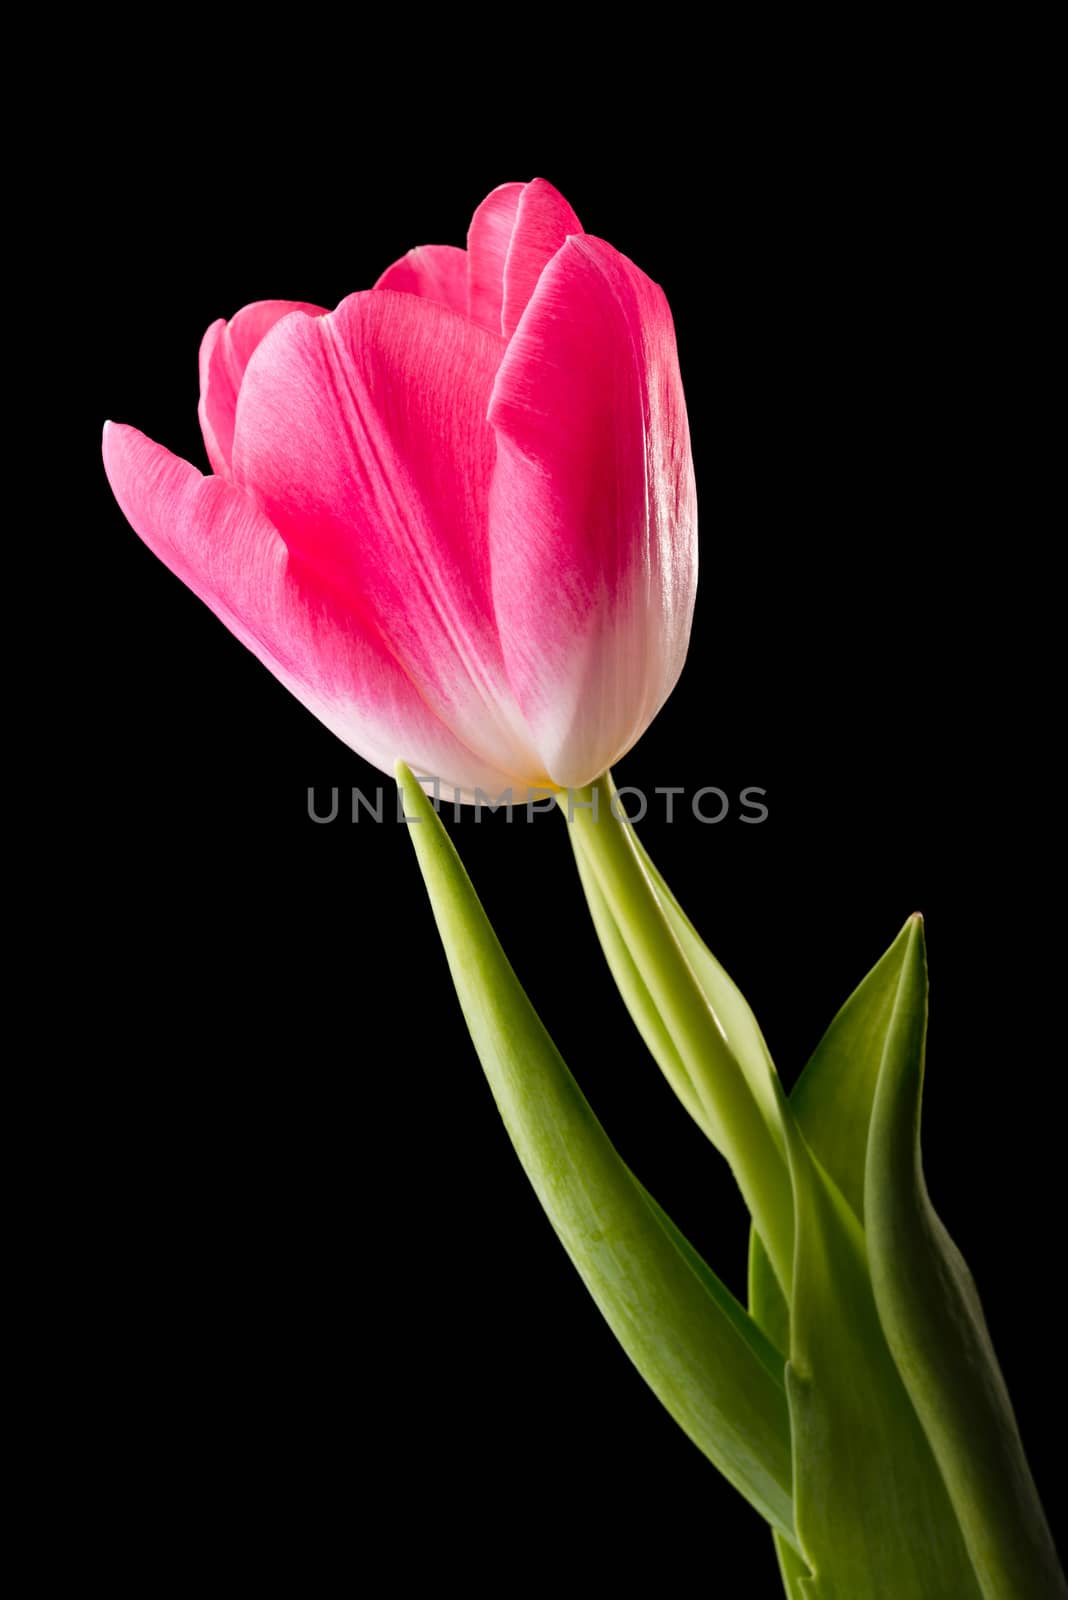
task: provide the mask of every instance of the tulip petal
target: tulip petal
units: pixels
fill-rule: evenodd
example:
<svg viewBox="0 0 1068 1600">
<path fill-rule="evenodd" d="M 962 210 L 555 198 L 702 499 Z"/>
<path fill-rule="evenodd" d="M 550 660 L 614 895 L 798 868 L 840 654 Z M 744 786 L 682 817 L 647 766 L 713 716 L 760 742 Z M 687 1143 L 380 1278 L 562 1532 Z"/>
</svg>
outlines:
<svg viewBox="0 0 1068 1600">
<path fill-rule="evenodd" d="M 493 191 L 474 213 L 468 237 L 469 289 L 468 311 L 472 319 L 488 329 L 510 336 L 516 327 L 543 270 L 569 235 L 583 233 L 580 221 L 566 200 L 550 183 L 537 178 L 526 184 L 506 184 Z"/>
<path fill-rule="evenodd" d="M 584 233 L 579 219 L 564 197 L 550 184 L 541 179 L 535 179 L 524 187 L 520 195 L 504 270 L 501 330 L 507 338 L 514 332 L 544 269 L 569 236 Z"/>
<path fill-rule="evenodd" d="M 479 205 L 473 215 L 467 238 L 468 273 L 468 314 L 473 321 L 495 333 L 501 332 L 504 270 L 523 184 L 509 183 L 498 187 Z"/>
<path fill-rule="evenodd" d="M 306 303 L 272 300 L 252 303 L 241 310 L 228 323 L 221 318 L 209 328 L 202 341 L 199 360 L 200 382 L 199 418 L 208 456 L 214 472 L 223 477 L 229 477 L 237 396 L 250 357 L 266 334 L 285 316 L 298 311 L 311 316 L 324 315 L 324 308 Z"/>
<path fill-rule="evenodd" d="M 399 755 L 420 773 L 439 777 L 445 785 L 469 792 L 478 787 L 493 795 L 508 787 L 509 779 L 466 749 L 432 713 L 379 638 L 337 607 L 300 566 L 275 528 L 244 494 L 218 477 L 207 477 L 133 428 L 108 423 L 103 448 L 106 473 L 121 508 L 139 536 L 297 698 L 349 746 L 382 770 L 390 771 Z"/>
<path fill-rule="evenodd" d="M 337 603 L 384 639 L 433 711 L 489 765 L 533 784 L 544 778 L 504 668 L 492 605 L 487 528 L 487 504 L 495 444 L 485 413 L 503 342 L 440 304 L 387 289 L 352 295 L 326 318 L 288 317 L 264 340 L 249 364 L 239 397 L 233 458 L 235 482 L 244 488 Z"/>
<path fill-rule="evenodd" d="M 430 245 L 413 249 L 385 270 L 374 285 L 375 289 L 388 289 L 417 295 L 447 306 L 463 315 L 467 314 L 467 253 L 458 247 Z"/>
<path fill-rule="evenodd" d="M 600 774 L 634 744 L 673 688 L 685 660 L 696 584 L 696 503 L 687 421 L 670 312 L 661 289 L 604 241 L 584 235 L 569 238 L 545 269 L 508 347 L 494 386 L 489 415 L 499 442 L 490 500 L 490 541 L 494 604 L 509 677 L 547 772 L 560 785 L 583 786 Z"/>
</svg>

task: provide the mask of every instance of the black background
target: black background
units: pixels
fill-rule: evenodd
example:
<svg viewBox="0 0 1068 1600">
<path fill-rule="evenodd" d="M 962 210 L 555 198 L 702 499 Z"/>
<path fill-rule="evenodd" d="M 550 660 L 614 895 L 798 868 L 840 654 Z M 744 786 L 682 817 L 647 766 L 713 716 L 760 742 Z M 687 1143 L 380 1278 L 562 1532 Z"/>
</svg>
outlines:
<svg viewBox="0 0 1068 1600">
<path fill-rule="evenodd" d="M 87 1061 L 63 1107 L 81 1153 L 62 1259 L 79 1328 L 68 1367 L 77 1433 L 108 1508 L 91 1533 L 102 1549 L 175 1570 L 211 1547 L 217 1572 L 286 1575 L 305 1593 L 384 1558 L 398 1577 L 507 1589 L 515 1571 L 585 1587 L 654 1560 L 668 1588 L 694 1570 L 747 1573 L 751 1594 L 776 1593 L 770 1543 L 762 1525 L 673 1426 L 614 1343 L 543 1219 L 505 1137 L 459 1015 L 405 828 L 308 820 L 307 789 L 389 784 L 312 720 L 135 538 L 111 498 L 96 454 L 103 417 L 128 422 L 205 468 L 196 417 L 196 346 L 210 321 L 267 296 L 335 304 L 416 242 L 462 243 L 471 210 L 497 182 L 542 174 L 564 191 L 584 221 L 663 284 L 675 316 L 699 485 L 702 567 L 690 660 L 670 704 L 615 773 L 620 783 L 766 788 L 767 822 L 665 825 L 655 808 L 641 831 L 657 862 L 755 1009 L 788 1086 L 839 1005 L 916 908 L 927 914 L 932 990 L 925 1152 L 933 1199 L 975 1271 L 1044 1498 L 1052 1497 L 1055 1430 L 1043 1316 L 1058 1184 L 1060 1065 L 1054 1053 L 1057 801 L 1045 778 L 1050 708 L 1034 594 L 1045 585 L 1015 450 L 1019 408 L 1005 368 L 1020 313 L 1004 277 L 1017 208 L 990 107 L 945 112 L 919 90 L 866 107 L 866 84 L 837 100 L 753 94 L 677 135 L 663 91 L 652 138 L 627 95 L 589 127 L 516 111 L 511 129 L 437 116 L 408 101 L 383 114 L 222 113 L 203 83 L 170 101 L 122 75 L 92 117 L 100 149 L 83 176 L 95 221 L 77 245 L 94 277 L 84 318 L 84 590 L 91 622 L 68 688 L 90 740 L 72 781 L 85 915 L 69 952 L 90 978 L 81 1021 Z M 679 1109 L 632 1031 L 600 960 L 558 814 L 512 825 L 467 814 L 451 831 L 518 974 L 623 1155 L 734 1290 L 744 1296 L 746 1216 L 723 1165 Z"/>
</svg>

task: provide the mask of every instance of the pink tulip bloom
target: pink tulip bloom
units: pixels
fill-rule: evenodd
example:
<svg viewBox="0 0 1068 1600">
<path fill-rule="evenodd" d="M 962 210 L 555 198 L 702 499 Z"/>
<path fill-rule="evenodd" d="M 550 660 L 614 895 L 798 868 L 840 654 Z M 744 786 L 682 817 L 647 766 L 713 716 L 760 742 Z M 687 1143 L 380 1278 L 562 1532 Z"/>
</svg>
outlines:
<svg viewBox="0 0 1068 1600">
<path fill-rule="evenodd" d="M 129 426 L 106 425 L 103 458 L 113 493 L 136 532 L 293 693 L 349 746 L 388 773 L 399 759 L 465 794 L 586 785 L 633 745 L 670 694 L 686 657 L 696 581 L 696 506 L 687 422 L 670 311 L 662 291 L 619 251 L 584 230 L 555 188 L 536 180 L 500 186 L 474 212 L 466 251 L 449 246 L 418 247 L 329 314 L 314 305 L 262 301 L 209 328 L 200 351 L 200 421 L 214 476 L 206 476 Z"/>
</svg>

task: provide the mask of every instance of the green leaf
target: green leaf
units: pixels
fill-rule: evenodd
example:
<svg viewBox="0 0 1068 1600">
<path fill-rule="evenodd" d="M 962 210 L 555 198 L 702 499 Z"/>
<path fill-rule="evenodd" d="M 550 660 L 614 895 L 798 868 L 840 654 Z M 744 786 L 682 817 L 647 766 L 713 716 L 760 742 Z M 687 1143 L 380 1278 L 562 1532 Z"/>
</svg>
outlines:
<svg viewBox="0 0 1068 1600">
<path fill-rule="evenodd" d="M 435 812 L 406 767 L 397 767 L 413 840 L 460 1002 L 476 1049 L 513 1145 L 552 1225 L 594 1299 L 631 1360 L 680 1426 L 727 1478 L 781 1534 L 793 1541 L 789 1422 L 779 1360 L 756 1325 L 647 1196 L 614 1149 L 531 1006 L 497 940 L 458 857 Z"/>
<path fill-rule="evenodd" d="M 740 1335 L 750 1346 L 780 1387 L 784 1387 L 785 1356 L 725 1286 L 659 1205 L 653 1196 L 632 1176 L 632 1181 L 638 1185 L 648 1205 L 666 1233 L 695 1274 L 704 1284 L 708 1292 L 716 1301 L 724 1315 L 734 1321 Z"/>
<path fill-rule="evenodd" d="M 756 1229 L 750 1229 L 750 1242 L 748 1295 L 751 1314 L 779 1351 L 787 1351 L 789 1347 L 789 1308 Z M 801 1582 L 810 1576 L 806 1565 L 799 1554 L 773 1529 L 772 1537 L 785 1591 L 790 1600 L 805 1600 Z"/>
<path fill-rule="evenodd" d="M 907 927 L 845 1003 L 820 1042 L 790 1095 L 790 1106 L 808 1144 L 858 1216 L 862 1216 L 864 1161 L 870 1115 L 881 1056 L 894 1002 L 908 931 Z M 779 1350 L 790 1351 L 790 1311 L 755 1229 L 750 1231 L 749 1310 Z M 803 1600 L 814 1593 L 806 1566 L 799 1556 L 773 1533 L 784 1586 L 791 1600 Z M 660 878 L 664 894 L 671 894 Z M 800 1470 L 812 1470 L 806 1462 Z"/>
<path fill-rule="evenodd" d="M 774 1065 L 759 1025 L 743 994 L 705 944 L 647 853 L 636 832 L 631 828 L 631 836 L 656 890 L 669 924 L 697 979 L 758 1104 L 779 1149 L 785 1151 L 779 1100 L 781 1090 Z"/>
<path fill-rule="evenodd" d="M 901 970 L 910 935 L 908 922 L 893 944 L 841 1008 L 816 1049 L 790 1095 L 790 1105 L 809 1146 L 861 1221 L 864 1216 L 864 1176 L 869 1124 L 883 1050 L 898 989 Z"/>
<path fill-rule="evenodd" d="M 980 1593 L 940 1472 L 886 1343 L 872 1293 L 863 1234 L 853 1210 L 812 1155 L 798 1127 L 786 1121 L 795 1187 L 796 1251 L 787 1384 L 794 1439 L 796 1523 L 801 1549 L 814 1577 L 799 1579 L 799 1593 L 814 1600 L 979 1600 Z"/>
<path fill-rule="evenodd" d="M 889 1346 L 938 1461 L 986 1600 L 1055 1600 L 1068 1592 L 1029 1467 L 971 1274 L 930 1203 L 922 1170 L 920 1129 L 927 1009 L 927 975 L 922 921 L 917 916 L 910 924 L 874 1100 L 866 1163 L 865 1210 L 874 1294 Z"/>
<path fill-rule="evenodd" d="M 785 1361 L 790 1347 L 790 1311 L 766 1252 L 757 1233 L 751 1228 L 749 1245 L 748 1286 L 749 1310 L 758 1324 Z"/>
<path fill-rule="evenodd" d="M 585 883 L 594 880 L 598 891 L 591 904 L 604 946 L 630 1010 L 664 1071 L 712 1141 L 728 1160 L 784 1289 L 791 1282 L 793 1247 L 792 1193 L 780 1120 L 781 1091 L 766 1059 L 751 1081 L 747 1051 L 737 1054 L 726 1025 L 683 945 L 703 949 L 688 925 L 676 931 L 676 916 L 655 885 L 629 823 L 615 808 L 615 789 L 608 774 L 566 801 L 569 830 Z M 706 951 L 707 962 L 725 979 L 718 987 L 735 1031 L 752 1014 Z"/>
<path fill-rule="evenodd" d="M 599 884 L 594 868 L 580 844 L 578 834 L 573 830 L 571 836 L 581 882 L 594 925 L 611 973 L 640 1034 L 668 1083 L 688 1113 L 710 1138 L 712 1133 L 699 1097 L 665 1023 L 632 957 Z"/>
</svg>

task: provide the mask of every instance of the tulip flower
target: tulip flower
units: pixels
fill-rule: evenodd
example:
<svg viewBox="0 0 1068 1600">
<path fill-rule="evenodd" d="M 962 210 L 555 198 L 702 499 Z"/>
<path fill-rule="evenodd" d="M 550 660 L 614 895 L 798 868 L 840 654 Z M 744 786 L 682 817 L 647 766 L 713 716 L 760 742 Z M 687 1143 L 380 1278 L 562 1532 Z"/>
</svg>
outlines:
<svg viewBox="0 0 1068 1600">
<path fill-rule="evenodd" d="M 103 455 L 112 490 L 135 531 L 293 693 L 349 746 L 386 772 L 400 759 L 467 797 L 589 784 L 636 742 L 671 691 L 686 655 L 696 582 L 696 509 L 687 424 L 670 311 L 662 291 L 613 246 L 584 232 L 572 208 L 550 184 L 537 180 L 500 186 L 475 210 L 465 249 L 432 245 L 413 250 L 331 312 L 306 303 L 260 302 L 209 328 L 200 351 L 200 420 L 213 475 L 207 476 L 130 427 L 107 425 Z"/>
<path fill-rule="evenodd" d="M 399 779 L 417 858 L 475 1048 L 518 1156 L 560 1241 L 619 1342 L 672 1416 L 769 1526 L 788 1600 L 1025 1600 L 1068 1593 L 972 1279 L 927 1197 L 918 1134 L 926 1060 L 927 968 L 922 920 L 915 916 L 841 1009 L 788 1095 L 749 1005 L 699 936 L 618 806 L 608 767 L 636 741 L 675 684 L 687 649 L 696 577 L 694 490 L 685 411 L 669 311 L 662 292 L 611 245 L 585 234 L 569 204 L 546 182 L 499 187 L 475 211 L 466 248 L 416 248 L 331 313 L 310 304 L 260 302 L 209 329 L 201 348 L 201 420 L 210 477 L 128 427 L 107 427 L 103 454 L 114 493 L 135 530 L 289 689 L 352 748 Z M 743 1307 L 618 1156 L 521 987 L 423 787 L 434 780 L 468 799 L 566 787 L 570 837 L 597 934 L 636 1027 L 686 1110 L 730 1164 L 752 1218 L 748 1305 Z"/>
</svg>

